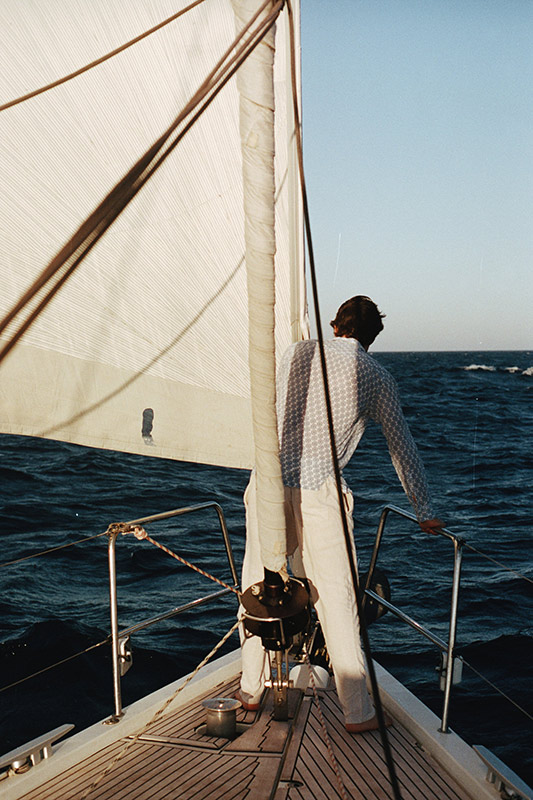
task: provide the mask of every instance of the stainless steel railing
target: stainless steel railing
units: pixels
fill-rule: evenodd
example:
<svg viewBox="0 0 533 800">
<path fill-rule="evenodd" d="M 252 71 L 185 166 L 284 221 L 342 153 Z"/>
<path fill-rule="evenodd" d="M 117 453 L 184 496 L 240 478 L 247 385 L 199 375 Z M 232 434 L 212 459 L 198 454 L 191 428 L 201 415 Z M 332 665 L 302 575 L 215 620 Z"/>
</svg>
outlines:
<svg viewBox="0 0 533 800">
<path fill-rule="evenodd" d="M 414 620 L 397 607 L 379 596 L 369 588 L 381 545 L 386 523 L 390 513 L 401 516 L 418 524 L 417 518 L 411 513 L 392 505 L 385 507 L 381 515 L 370 563 L 365 589 L 365 594 L 378 602 L 392 613 L 430 640 L 445 654 L 444 679 L 444 698 L 440 732 L 449 733 L 448 723 L 450 700 L 454 671 L 458 605 L 461 573 L 463 540 L 444 528 L 436 534 L 452 540 L 454 551 L 453 576 L 448 634 L 448 642 L 445 641 Z"/>
<path fill-rule="evenodd" d="M 114 701 L 114 714 L 105 722 L 110 723 L 118 723 L 123 715 L 121 692 L 121 677 L 127 670 L 131 661 L 131 652 L 129 648 L 129 635 L 161 621 L 177 615 L 185 611 L 213 601 L 233 591 L 238 585 L 237 574 L 225 518 L 221 507 L 215 501 L 177 509 L 124 523 L 108 526 L 108 556 L 109 580 L 111 636 Z M 116 553 L 116 543 L 118 534 L 136 526 L 145 526 L 151 523 L 213 508 L 217 514 L 234 586 L 222 589 L 172 609 L 154 617 L 142 621 L 119 632 L 118 616 Z"/>
</svg>

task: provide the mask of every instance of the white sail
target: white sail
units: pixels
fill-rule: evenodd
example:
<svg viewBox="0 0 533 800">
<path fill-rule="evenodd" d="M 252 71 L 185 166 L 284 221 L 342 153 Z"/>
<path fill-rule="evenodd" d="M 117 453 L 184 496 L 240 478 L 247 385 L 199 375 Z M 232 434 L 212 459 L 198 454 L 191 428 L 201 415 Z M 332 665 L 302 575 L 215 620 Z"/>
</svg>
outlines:
<svg viewBox="0 0 533 800">
<path fill-rule="evenodd" d="M 253 465 L 248 358 L 248 336 L 242 200 L 242 173 L 236 87 L 230 83 L 113 225 L 0 366 L 0 430 L 7 433 L 37 435 L 117 450 L 238 467 Z M 80 224 L 135 161 L 169 125 L 234 38 L 235 24 L 229 0 L 206 0 L 175 21 L 107 61 L 60 86 L 0 112 L 0 179 L 2 186 L 0 237 L 3 289 L 0 298 L 0 318 L 8 311 Z M 176 2 L 132 0 L 45 0 L 23 3 L 6 0 L 0 6 L 0 36 L 4 67 L 0 75 L 0 104 L 54 81 L 113 50 L 176 12 Z M 276 347 L 278 354 L 305 329 L 300 226 L 289 225 L 289 216 L 299 216 L 298 192 L 288 170 L 291 138 L 286 23 L 278 24 L 276 72 Z"/>
</svg>

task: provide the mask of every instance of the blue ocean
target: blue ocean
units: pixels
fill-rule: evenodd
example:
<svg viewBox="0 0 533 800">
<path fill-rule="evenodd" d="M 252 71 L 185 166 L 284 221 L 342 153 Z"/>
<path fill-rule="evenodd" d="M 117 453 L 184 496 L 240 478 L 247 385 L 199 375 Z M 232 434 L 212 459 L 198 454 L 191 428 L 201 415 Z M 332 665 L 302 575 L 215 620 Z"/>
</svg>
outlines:
<svg viewBox="0 0 533 800">
<path fill-rule="evenodd" d="M 242 497 L 248 473 L 88 449 L 64 443 L 4 435 L 0 439 L 1 616 L 0 753 L 68 721 L 78 729 L 113 713 L 113 697 L 109 644 L 109 604 L 106 535 L 108 524 L 194 504 L 217 501 L 224 511 L 238 568 L 242 560 L 245 534 Z M 472 744 L 484 744 L 533 786 L 533 560 L 530 487 L 533 475 L 533 352 L 376 353 L 374 357 L 391 371 L 399 385 L 403 408 L 427 469 L 436 514 L 465 542 L 458 624 L 458 650 L 465 662 L 462 681 L 453 690 L 449 725 Z M 392 516 L 388 522 L 378 565 L 388 574 L 394 604 L 442 638 L 447 638 L 454 549 L 448 539 L 425 535 L 414 524 Z M 133 665 L 122 681 L 124 705 L 193 669 L 232 624 L 237 606 L 231 595 L 215 605 L 202 606 L 133 635 Z M 216 590 L 217 586 L 150 545 L 130 536 L 120 537 L 117 545 L 119 624 L 122 629 Z M 379 428 L 370 425 L 344 476 L 355 493 L 356 539 L 360 569 L 367 567 L 382 507 L 390 503 L 409 510 Z M 439 653 L 434 645 L 388 613 L 369 628 L 373 655 L 439 715 L 443 704 L 438 678 Z M 212 509 L 150 526 L 150 535 L 194 563 L 226 581 L 231 579 L 216 515 Z M 225 650 L 238 646 L 235 636 Z"/>
</svg>

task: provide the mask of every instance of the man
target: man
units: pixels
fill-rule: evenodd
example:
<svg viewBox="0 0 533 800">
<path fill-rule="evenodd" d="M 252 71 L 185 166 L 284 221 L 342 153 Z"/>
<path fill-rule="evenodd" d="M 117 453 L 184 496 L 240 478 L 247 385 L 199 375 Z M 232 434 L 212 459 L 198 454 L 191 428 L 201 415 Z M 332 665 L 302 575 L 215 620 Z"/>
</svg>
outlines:
<svg viewBox="0 0 533 800">
<path fill-rule="evenodd" d="M 294 574 L 308 579 L 312 597 L 323 631 L 348 732 L 356 733 L 376 728 L 378 724 L 366 686 L 365 665 L 359 637 L 359 622 L 347 555 L 331 453 L 318 344 L 314 339 L 293 344 L 283 356 L 278 373 L 277 396 L 280 455 L 285 493 L 288 549 Z M 337 451 L 340 470 L 348 464 L 370 419 L 381 425 L 395 469 L 423 530 L 432 534 L 444 525 L 440 520 L 432 518 L 424 469 L 401 409 L 396 385 L 393 377 L 366 352 L 383 327 L 382 315 L 369 297 L 357 296 L 343 302 L 331 324 L 336 338 L 325 343 L 325 349 Z M 266 678 L 267 664 L 260 640 L 242 636 L 243 669 L 240 698 L 246 708 L 257 708 Z M 257 528 L 255 481 L 253 475 L 245 495 L 247 535 L 242 581 L 243 590 L 263 577 Z M 350 535 L 353 531 L 353 497 L 344 483 L 343 494 Z"/>
</svg>

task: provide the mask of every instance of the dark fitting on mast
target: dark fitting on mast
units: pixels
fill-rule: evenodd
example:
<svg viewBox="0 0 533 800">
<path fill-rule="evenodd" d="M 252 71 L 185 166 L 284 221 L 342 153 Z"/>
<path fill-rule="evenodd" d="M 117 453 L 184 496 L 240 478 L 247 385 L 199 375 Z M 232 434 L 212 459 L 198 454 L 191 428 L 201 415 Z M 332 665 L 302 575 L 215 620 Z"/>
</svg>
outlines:
<svg viewBox="0 0 533 800">
<path fill-rule="evenodd" d="M 276 606 L 283 605 L 284 599 L 284 582 L 280 573 L 269 570 L 265 566 L 264 571 L 264 579 L 263 583 L 264 591 L 264 596 L 263 601 L 265 605 L 272 606 Z"/>
</svg>

